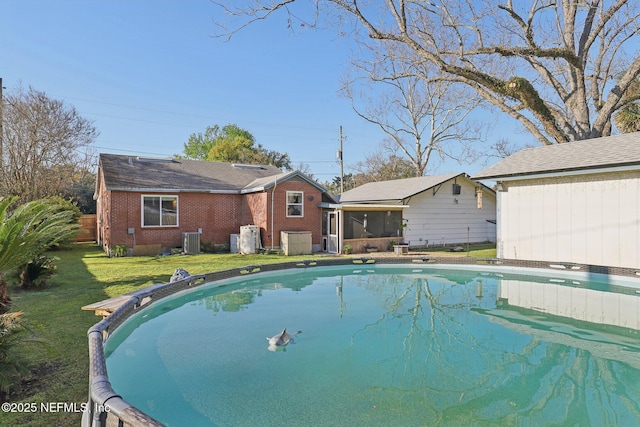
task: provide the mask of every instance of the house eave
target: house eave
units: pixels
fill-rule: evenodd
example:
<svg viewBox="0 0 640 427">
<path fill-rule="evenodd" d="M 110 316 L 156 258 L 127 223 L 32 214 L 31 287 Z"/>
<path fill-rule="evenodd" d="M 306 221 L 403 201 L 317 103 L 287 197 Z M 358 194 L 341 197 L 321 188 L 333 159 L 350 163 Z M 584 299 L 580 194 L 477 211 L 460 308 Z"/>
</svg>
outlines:
<svg viewBox="0 0 640 427">
<path fill-rule="evenodd" d="M 215 194 L 241 194 L 240 190 L 218 190 L 196 189 L 180 189 L 176 188 L 172 189 L 160 188 L 137 188 L 115 187 L 106 187 L 106 190 L 111 191 L 131 192 L 140 193 L 192 193 Z"/>
<path fill-rule="evenodd" d="M 379 210 L 402 210 L 409 207 L 408 205 L 390 204 L 375 204 L 353 203 L 338 204 L 332 203 L 319 203 L 318 206 L 322 208 L 330 209 L 345 210 L 355 211 L 356 210 L 364 211 Z"/>
<path fill-rule="evenodd" d="M 586 167 L 534 172 L 530 172 L 507 174 L 486 175 L 470 178 L 476 180 L 484 180 L 507 181 L 534 179 L 554 177 L 565 176 L 573 176 L 594 174 L 640 170 L 640 164 L 636 163 L 631 163 L 633 164 L 609 166 L 597 166 L 585 168 Z"/>
</svg>

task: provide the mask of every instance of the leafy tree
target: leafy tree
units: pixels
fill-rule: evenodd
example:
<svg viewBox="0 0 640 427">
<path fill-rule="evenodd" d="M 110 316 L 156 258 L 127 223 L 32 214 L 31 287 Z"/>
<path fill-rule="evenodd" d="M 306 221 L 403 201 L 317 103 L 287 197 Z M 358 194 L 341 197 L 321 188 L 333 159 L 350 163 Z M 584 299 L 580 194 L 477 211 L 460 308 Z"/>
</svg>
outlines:
<svg viewBox="0 0 640 427">
<path fill-rule="evenodd" d="M 627 133 L 640 131 L 640 102 L 634 99 L 640 94 L 640 80 L 636 79 L 632 86 L 632 88 L 625 98 L 630 100 L 614 117 L 615 124 L 622 133 Z"/>
<path fill-rule="evenodd" d="M 0 314 L 8 309 L 10 300 L 4 276 L 8 271 L 26 264 L 62 240 L 71 236 L 76 233 L 79 226 L 76 221 L 72 210 L 64 209 L 58 204 L 45 199 L 33 201 L 20 205 L 11 212 L 10 207 L 17 201 L 17 196 L 7 198 L 0 198 Z"/>
<path fill-rule="evenodd" d="M 93 198 L 95 191 L 96 179 L 96 174 L 86 171 L 85 173 L 77 174 L 72 182 L 63 189 L 60 194 L 62 198 L 69 201 L 73 204 L 76 205 L 81 214 L 96 214 L 96 202 Z"/>
<path fill-rule="evenodd" d="M 59 194 L 71 183 L 75 182 L 79 170 L 88 170 L 92 168 L 94 153 L 93 143 L 98 134 L 91 122 L 81 117 L 74 107 L 67 105 L 61 101 L 50 98 L 44 93 L 30 87 L 27 91 L 20 89 L 4 97 L 2 136 L 0 148 L 0 194 L 19 196 L 21 201 L 25 202 Z"/>
<path fill-rule="evenodd" d="M 335 176 L 331 182 L 326 182 L 322 185 L 329 191 L 334 194 L 340 194 L 341 184 L 341 176 Z M 344 185 L 342 186 L 345 192 L 346 191 L 356 187 L 355 182 L 355 176 L 351 173 L 345 173 L 344 176 Z"/>
<path fill-rule="evenodd" d="M 184 157 L 191 159 L 252 164 L 270 164 L 286 170 L 292 170 L 291 164 L 288 154 L 266 149 L 261 144 L 256 144 L 255 137 L 249 132 L 232 123 L 221 128 L 218 126 L 208 127 L 204 133 L 192 134 L 184 145 Z"/>
<path fill-rule="evenodd" d="M 621 109 L 615 117 L 615 122 L 620 131 L 624 133 L 636 132 L 640 131 L 640 104 L 633 103 L 627 105 Z"/>
<path fill-rule="evenodd" d="M 640 10 L 636 0 L 507 0 L 485 1 L 457 0 L 359 2 L 355 0 L 270 0 L 240 1 L 221 0 L 216 3 L 224 9 L 226 22 L 218 22 L 227 38 L 253 22 L 273 16 L 279 10 L 287 14 L 291 29 L 301 24 L 306 28 L 329 22 L 342 34 L 360 40 L 370 40 L 371 49 L 388 43 L 394 51 L 410 50 L 412 63 L 427 62 L 443 72 L 444 79 L 465 84 L 488 103 L 515 119 L 542 144 L 551 144 L 610 135 L 614 114 L 630 102 L 640 100 L 640 93 L 629 95 L 633 84 L 640 73 L 640 56 L 638 52 Z M 370 50 L 360 51 L 359 55 L 372 55 Z"/>
<path fill-rule="evenodd" d="M 220 133 L 220 129 L 217 124 L 212 127 L 207 127 L 204 133 L 196 133 L 192 134 L 184 145 L 184 156 L 177 156 L 180 157 L 184 157 L 188 159 L 199 160 L 206 160 L 214 144 Z"/>
</svg>

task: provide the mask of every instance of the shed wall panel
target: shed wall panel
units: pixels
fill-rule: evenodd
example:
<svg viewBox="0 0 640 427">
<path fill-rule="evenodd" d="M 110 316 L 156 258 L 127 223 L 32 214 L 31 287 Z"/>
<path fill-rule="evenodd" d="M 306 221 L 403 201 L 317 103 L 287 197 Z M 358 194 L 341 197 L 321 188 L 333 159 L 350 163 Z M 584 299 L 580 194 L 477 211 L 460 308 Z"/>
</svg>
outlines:
<svg viewBox="0 0 640 427">
<path fill-rule="evenodd" d="M 508 190 L 500 193 L 500 203 L 498 255 L 506 258 L 572 262 L 635 268 L 640 267 L 640 220 L 638 214 L 640 206 L 640 172 L 629 171 L 587 175 L 566 176 L 504 182 Z"/>
</svg>

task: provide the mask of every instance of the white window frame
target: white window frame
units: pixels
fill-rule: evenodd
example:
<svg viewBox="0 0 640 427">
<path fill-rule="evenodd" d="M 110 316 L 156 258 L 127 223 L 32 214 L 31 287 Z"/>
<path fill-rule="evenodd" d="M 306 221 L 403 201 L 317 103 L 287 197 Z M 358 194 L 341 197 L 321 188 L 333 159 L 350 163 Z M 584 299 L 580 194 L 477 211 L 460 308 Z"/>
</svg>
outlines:
<svg viewBox="0 0 640 427">
<path fill-rule="evenodd" d="M 286 217 L 291 218 L 303 218 L 304 216 L 304 192 L 302 191 L 287 191 L 286 194 Z M 289 200 L 289 195 L 294 193 L 296 194 L 300 194 L 300 203 L 290 203 Z M 300 215 L 291 215 L 289 214 L 289 210 L 290 206 L 299 206 L 300 208 Z"/>
<path fill-rule="evenodd" d="M 142 228 L 160 228 L 179 227 L 179 199 L 178 195 L 170 195 L 148 194 L 142 194 L 141 197 L 141 224 Z M 159 219 L 160 225 L 149 225 L 145 224 L 145 198 L 154 198 L 159 199 L 159 204 L 160 208 Z M 162 224 L 162 204 L 164 200 L 175 200 L 176 206 L 176 224 L 167 224 L 169 225 Z"/>
</svg>

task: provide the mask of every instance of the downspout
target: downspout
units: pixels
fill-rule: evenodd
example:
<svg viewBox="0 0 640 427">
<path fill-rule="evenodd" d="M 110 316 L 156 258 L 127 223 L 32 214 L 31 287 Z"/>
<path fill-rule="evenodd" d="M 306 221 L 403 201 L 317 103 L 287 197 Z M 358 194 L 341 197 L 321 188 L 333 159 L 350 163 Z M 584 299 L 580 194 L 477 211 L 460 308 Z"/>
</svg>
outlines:
<svg viewBox="0 0 640 427">
<path fill-rule="evenodd" d="M 275 192 L 277 185 L 277 176 L 274 180 L 274 185 L 271 196 L 271 249 L 273 252 L 274 246 L 274 198 Z"/>
</svg>

